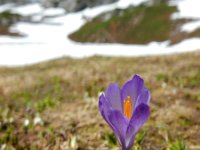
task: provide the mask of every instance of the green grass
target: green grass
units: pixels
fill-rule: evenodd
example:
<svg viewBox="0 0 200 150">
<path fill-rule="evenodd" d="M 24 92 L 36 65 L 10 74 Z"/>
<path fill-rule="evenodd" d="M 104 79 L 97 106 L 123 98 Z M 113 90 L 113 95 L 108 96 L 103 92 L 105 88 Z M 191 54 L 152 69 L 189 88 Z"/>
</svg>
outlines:
<svg viewBox="0 0 200 150">
<path fill-rule="evenodd" d="M 117 145 L 117 141 L 115 136 L 114 133 L 105 133 L 103 136 L 103 140 L 105 140 L 107 144 L 110 148 L 116 147 Z"/>
<path fill-rule="evenodd" d="M 180 139 L 177 140 L 174 142 L 170 144 L 169 150 L 187 150 L 188 148 L 186 143 L 182 140 L 178 140 Z"/>
</svg>

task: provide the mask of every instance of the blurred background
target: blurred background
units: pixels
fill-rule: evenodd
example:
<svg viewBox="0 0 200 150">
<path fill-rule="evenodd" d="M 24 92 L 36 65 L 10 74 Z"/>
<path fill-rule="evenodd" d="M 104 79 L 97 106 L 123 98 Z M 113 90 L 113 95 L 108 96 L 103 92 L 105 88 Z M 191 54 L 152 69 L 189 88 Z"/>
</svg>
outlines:
<svg viewBox="0 0 200 150">
<path fill-rule="evenodd" d="M 151 90 L 151 116 L 145 126 L 141 129 L 136 138 L 133 150 L 200 150 L 200 121 L 199 117 L 200 111 L 200 11 L 198 0 L 0 0 L 0 150 L 19 150 L 23 149 L 38 150 L 44 149 L 49 150 L 107 150 L 111 149 L 120 150 L 119 146 L 111 130 L 102 118 L 98 110 L 98 96 L 110 83 L 117 82 L 121 86 L 135 74 L 139 74 L 144 79 L 146 86 Z"/>
</svg>

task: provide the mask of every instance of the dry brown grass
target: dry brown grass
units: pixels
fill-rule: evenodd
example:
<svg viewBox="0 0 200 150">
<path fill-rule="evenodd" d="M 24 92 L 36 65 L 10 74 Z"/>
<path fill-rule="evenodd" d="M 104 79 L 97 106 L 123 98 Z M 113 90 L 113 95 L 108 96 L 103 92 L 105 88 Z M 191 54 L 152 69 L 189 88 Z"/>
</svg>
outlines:
<svg viewBox="0 0 200 150">
<path fill-rule="evenodd" d="M 11 145 L 17 149 L 74 149 L 89 150 L 98 149 L 100 150 L 113 148 L 118 149 L 116 144 L 112 139 L 113 135 L 107 124 L 103 120 L 97 108 L 98 95 L 100 91 L 104 91 L 111 82 L 117 82 L 121 85 L 129 79 L 136 73 L 143 77 L 148 88 L 150 89 L 152 97 L 151 102 L 151 116 L 148 122 L 142 129 L 137 138 L 135 146 L 147 150 L 163 150 L 170 149 L 176 140 L 182 140 L 188 145 L 189 149 L 199 148 L 200 130 L 200 121 L 199 117 L 200 109 L 200 64 L 199 60 L 200 56 L 200 51 L 197 52 L 175 55 L 149 57 L 127 58 L 95 57 L 76 60 L 68 58 L 64 58 L 31 66 L 15 68 L 0 68 L 0 145 L 5 144 L 11 147 Z M 34 125 L 33 121 L 37 114 L 42 118 L 43 124 Z M 25 118 L 30 120 L 29 126 L 25 127 L 23 125 Z M 139 137 L 144 133 L 144 137 Z"/>
</svg>

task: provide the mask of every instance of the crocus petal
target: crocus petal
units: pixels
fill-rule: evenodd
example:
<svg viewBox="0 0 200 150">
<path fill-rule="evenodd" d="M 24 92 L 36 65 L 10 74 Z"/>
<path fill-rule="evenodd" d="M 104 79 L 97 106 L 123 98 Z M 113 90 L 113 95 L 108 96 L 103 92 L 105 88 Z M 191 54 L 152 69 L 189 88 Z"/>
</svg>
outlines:
<svg viewBox="0 0 200 150">
<path fill-rule="evenodd" d="M 120 88 L 118 84 L 116 83 L 112 83 L 114 84 L 110 84 L 107 90 L 105 95 L 107 100 L 111 103 L 113 109 L 114 109 L 118 110 L 122 112 L 122 103 L 120 93 Z"/>
<path fill-rule="evenodd" d="M 110 104 L 105 97 L 104 93 L 103 92 L 99 98 L 99 109 L 101 113 L 101 114 L 105 120 L 109 125 L 114 132 L 116 137 L 117 137 L 117 138 L 120 143 L 123 139 L 122 140 L 119 133 L 118 135 L 118 131 L 115 130 L 117 130 L 115 126 L 114 127 L 115 123 L 111 123 L 110 118 L 114 118 L 112 117 L 113 115 L 113 110 Z M 112 122 L 114 122 L 113 119 Z"/>
<path fill-rule="evenodd" d="M 143 103 L 141 104 L 137 107 L 136 108 L 130 121 L 126 132 L 126 145 L 127 149 L 130 149 L 133 145 L 134 139 L 136 134 L 141 127 L 147 120 L 149 116 L 149 106 Z"/>
<path fill-rule="evenodd" d="M 135 104 L 140 93 L 143 89 L 144 87 L 144 83 L 143 79 L 138 76 L 139 75 L 134 75 L 134 77 L 132 79 L 125 83 L 125 84 L 122 88 L 121 94 L 122 100 L 124 100 L 128 97 L 126 96 L 130 96 L 132 101 L 133 106 L 135 106 Z"/>
<path fill-rule="evenodd" d="M 101 114 L 105 120 L 110 126 L 111 124 L 109 121 L 108 116 L 109 112 L 111 109 L 111 105 L 110 104 L 106 99 L 104 93 L 102 93 L 99 98 L 99 103 L 98 107 L 99 105 L 99 109 L 101 113 Z"/>
<path fill-rule="evenodd" d="M 149 90 L 145 88 L 143 91 L 141 91 L 137 99 L 135 106 L 135 108 L 141 104 L 143 103 L 148 105 L 150 100 L 151 95 L 150 94 Z"/>
<path fill-rule="evenodd" d="M 122 147 L 122 149 L 126 150 L 125 143 L 126 141 L 125 140 L 126 132 L 128 124 L 129 121 L 128 121 L 120 111 L 116 110 L 112 110 L 111 112 L 110 110 L 109 119 L 109 120 L 114 128 L 113 129 L 113 133 L 114 131 L 115 135 L 117 138 Z"/>
</svg>

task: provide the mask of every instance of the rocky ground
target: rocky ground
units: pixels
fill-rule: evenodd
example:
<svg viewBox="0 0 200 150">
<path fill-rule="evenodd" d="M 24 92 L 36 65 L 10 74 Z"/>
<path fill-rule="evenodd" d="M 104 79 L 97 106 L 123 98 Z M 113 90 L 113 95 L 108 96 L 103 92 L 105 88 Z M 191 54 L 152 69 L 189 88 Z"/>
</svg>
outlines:
<svg viewBox="0 0 200 150">
<path fill-rule="evenodd" d="M 150 90 L 152 97 L 150 106 L 151 108 L 151 116 L 145 126 L 141 129 L 136 138 L 134 150 L 199 150 L 200 128 L 200 120 L 199 116 L 200 110 L 200 62 L 199 64 L 200 51 L 177 55 L 148 57 L 128 58 L 95 57 L 82 59 L 78 59 L 64 58 L 38 64 L 32 66 L 12 68 L 0 67 L 0 141 L 1 149 L 8 149 L 12 148 L 19 149 L 48 149 L 56 150 L 63 149 L 92 150 L 97 149 L 101 150 L 114 149 L 120 149 L 111 130 L 102 118 L 98 110 L 98 96 L 100 92 L 105 90 L 108 85 L 112 82 L 118 82 L 121 86 L 136 73 L 144 78 L 145 83 Z"/>
</svg>

